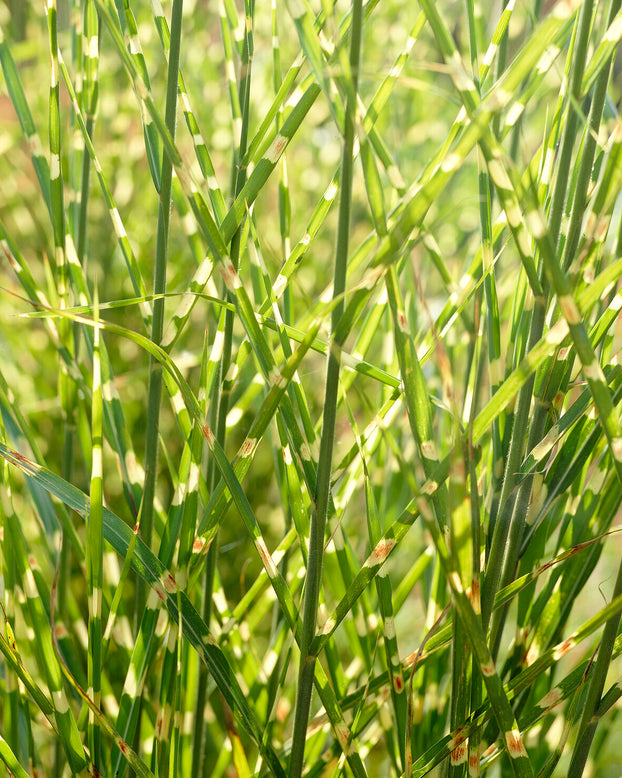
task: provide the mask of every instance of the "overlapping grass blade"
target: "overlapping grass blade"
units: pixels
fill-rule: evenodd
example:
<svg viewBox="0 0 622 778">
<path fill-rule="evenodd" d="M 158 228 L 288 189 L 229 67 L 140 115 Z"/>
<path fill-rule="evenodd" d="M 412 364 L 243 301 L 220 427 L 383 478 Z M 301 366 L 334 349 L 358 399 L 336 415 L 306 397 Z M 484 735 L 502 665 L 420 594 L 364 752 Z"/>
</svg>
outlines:
<svg viewBox="0 0 622 778">
<path fill-rule="evenodd" d="M 156 594 L 166 608 L 173 623 L 182 618 L 185 638 L 192 644 L 202 661 L 206 663 L 227 702 L 238 716 L 244 721 L 246 731 L 254 733 L 258 745 L 262 745 L 261 732 L 244 695 L 239 687 L 224 655 L 215 643 L 207 628 L 185 594 L 179 589 L 175 580 L 158 559 L 121 519 L 104 507 L 103 512 L 104 539 L 124 558 L 130 545 L 134 542 L 134 550 L 131 562 L 133 568 Z M 0 455 L 59 499 L 86 520 L 89 508 L 88 498 L 81 491 L 42 466 L 31 461 L 0 443 Z M 265 757 L 277 775 L 284 775 L 280 762 L 272 750 L 266 747 Z M 53 650 L 47 654 L 51 673 L 56 662 Z M 178 597 L 181 602 L 181 611 L 178 605 Z M 62 715 L 57 708 L 57 716 Z"/>
</svg>

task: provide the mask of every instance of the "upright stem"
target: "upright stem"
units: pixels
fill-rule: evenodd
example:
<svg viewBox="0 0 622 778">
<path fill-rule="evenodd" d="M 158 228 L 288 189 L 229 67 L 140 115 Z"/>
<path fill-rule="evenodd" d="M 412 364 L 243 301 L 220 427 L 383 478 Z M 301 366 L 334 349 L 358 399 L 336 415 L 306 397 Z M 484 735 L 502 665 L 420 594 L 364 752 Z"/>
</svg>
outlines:
<svg viewBox="0 0 622 778">
<path fill-rule="evenodd" d="M 567 171 L 571 169 L 573 149 L 576 141 L 576 128 L 578 119 L 575 104 L 580 103 L 581 87 L 587 54 L 593 8 L 593 0 L 585 0 L 581 7 L 578 23 L 578 34 L 572 50 L 572 69 L 570 81 L 570 98 L 574 103 L 570 102 L 567 113 L 566 121 L 564 125 L 557 168 L 558 174 L 554 185 L 551 203 L 548 228 L 554 245 L 558 247 L 560 230 L 564 209 L 568 180 Z"/>
<path fill-rule="evenodd" d="M 93 138 L 95 119 L 98 103 L 98 51 L 90 51 L 91 40 L 99 41 L 99 20 L 93 1 L 89 0 L 84 6 L 83 32 L 85 40 L 88 41 L 88 47 L 83 53 L 83 63 L 84 83 L 82 93 L 82 105 L 86 120 L 86 126 L 89 137 Z M 82 155 L 82 166 L 76 230 L 76 248 L 79 260 L 84 268 L 86 248 L 91 159 L 85 148 Z"/>
<path fill-rule="evenodd" d="M 330 481 L 339 383 L 341 343 L 333 338 L 327 362 L 324 403 L 314 511 L 311 517 L 308 560 L 303 611 L 297 696 L 289 777 L 299 778 L 303 769 L 305 743 L 315 668 L 316 655 L 309 652 L 315 633 L 321 583 L 325 532 L 330 500 Z M 340 203 L 333 286 L 333 299 L 340 298 L 333 309 L 330 328 L 334 334 L 345 307 L 343 296 L 345 292 L 349 237 L 355 129 L 355 119 L 361 40 L 362 14 L 362 0 L 353 0 L 350 57 L 350 82 L 347 97 L 343 146 Z"/>
<path fill-rule="evenodd" d="M 568 773 L 568 778 L 579 778 L 583 775 L 584 769 L 597 726 L 600 719 L 596 714 L 601 698 L 607 675 L 611 665 L 612 655 L 620 621 L 620 612 L 605 624 L 594 668 L 588 688 L 579 729 L 579 735 L 576 741 Z M 612 600 L 622 594 L 622 563 L 618 570 L 615 587 L 612 596 Z"/>
<path fill-rule="evenodd" d="M 584 137 L 583 146 L 570 217 L 566 241 L 563 254 L 562 266 L 565 271 L 569 270 L 579 242 L 581 226 L 586 207 L 588 189 L 593 172 L 593 163 L 597 144 L 598 132 L 601 125 L 603 111 L 608 91 L 613 60 L 611 58 L 602 69 L 596 81 L 592 95 L 592 100 L 586 129 Z M 608 26 L 612 24 L 622 4 L 619 0 L 614 0 L 611 4 L 607 24 Z"/>
<path fill-rule="evenodd" d="M 150 364 L 145 455 L 145 477 L 141 524 L 143 540 L 149 547 L 152 541 L 158 441 L 159 435 L 159 419 L 162 388 L 162 368 L 160 363 L 152 358 Z M 166 279 L 168 240 L 172 185 L 172 164 L 168 155 L 163 153 L 157 229 L 156 260 L 153 291 L 155 295 L 163 295 L 166 290 Z M 168 67 L 165 121 L 168 131 L 174 138 L 177 100 L 177 92 L 183 0 L 174 0 L 172 9 L 170 50 Z M 154 300 L 151 336 L 151 340 L 159 345 L 162 339 L 164 315 L 164 299 L 160 297 Z M 137 616 L 139 623 L 144 608 L 145 596 L 145 584 L 139 581 L 137 587 Z"/>
<path fill-rule="evenodd" d="M 242 190 L 247 178 L 247 167 L 241 164 L 247 149 L 249 117 L 251 72 L 254 45 L 253 38 L 254 0 L 245 0 L 245 37 L 242 58 L 241 78 L 237 93 L 237 102 L 232 100 L 234 127 L 238 118 L 240 122 L 240 134 L 236 141 L 232 166 L 233 192 L 234 201 Z M 225 314 L 224 341 L 216 390 L 211 400 L 211 427 L 216 430 L 217 442 L 224 448 L 226 439 L 226 423 L 229 406 L 231 387 L 229 372 L 231 364 L 235 315 L 233 310 L 227 309 Z M 219 538 L 217 534 L 208 550 L 203 586 L 203 604 L 202 615 L 206 625 L 210 624 L 215 579 L 219 553 Z M 194 732 L 193 763 L 195 774 L 203 774 L 205 730 L 203 715 L 196 717 Z M 202 664 L 199 673 L 197 700 L 197 710 L 202 711 L 206 700 L 208 676 L 207 668 Z M 230 248 L 230 256 L 235 268 L 239 269 L 243 228 L 240 224 L 232 238 Z M 208 474 L 208 481 L 212 490 L 220 479 L 220 473 L 212 460 Z M 223 21 L 223 35 L 226 39 L 225 21 Z M 229 301 L 235 302 L 232 294 L 228 293 Z"/>
<path fill-rule="evenodd" d="M 579 729 L 579 735 L 576 741 L 568 773 L 569 778 L 574 778 L 582 775 L 598 723 L 600 718 L 597 714 L 597 709 L 601 702 L 602 693 L 611 662 L 612 653 L 620 621 L 620 615 L 616 614 L 605 626 L 594 669 L 588 688 Z M 586 189 L 591 173 L 592 161 L 595 149 L 595 142 L 590 131 L 594 132 L 596 122 L 600 123 L 606 92 L 609 81 L 612 64 L 612 59 L 599 75 L 595 88 L 588 129 L 586 135 L 584 152 L 587 158 L 584 175 L 584 185 Z M 571 224 L 564 259 L 564 268 L 569 266 L 578 237 L 579 212 L 584 195 L 579 194 L 573 206 Z M 622 594 L 622 563 L 619 568 L 612 599 Z M 611 24 L 621 5 L 620 0 L 612 0 L 607 24 Z"/>
<path fill-rule="evenodd" d="M 532 376 L 520 390 L 516 416 L 499 504 L 499 517 L 495 525 L 482 594 L 482 616 L 484 627 L 488 626 L 491 616 L 494 599 L 499 587 L 507 542 L 512 527 L 512 543 L 519 543 L 524 521 L 515 513 L 516 497 L 514 490 L 517 480 L 518 460 L 524 448 L 524 436 L 521 432 L 528 427 L 528 418 L 536 376 Z M 577 114 L 572 103 L 568 110 L 561 143 L 559 173 L 555 181 L 551 198 L 548 228 L 554 247 L 558 246 L 568 182 L 566 171 L 570 169 L 572 153 L 576 137 Z M 570 80 L 570 95 L 577 103 L 580 99 L 581 87 L 587 52 L 593 5 L 593 0 L 586 0 L 581 8 L 576 39 L 573 48 L 572 70 Z M 544 330 L 546 308 L 550 286 L 542 268 L 539 274 L 545 296 L 535 295 L 533 314 L 530 329 L 528 350 L 540 339 Z M 510 568 L 518 551 L 515 547 L 506 569 Z M 528 496 L 524 486 L 523 503 Z M 496 633 L 501 625 L 499 621 L 496 627 Z"/>
<path fill-rule="evenodd" d="M 503 566 L 503 561 L 516 499 L 515 489 L 518 479 L 521 458 L 525 447 L 525 437 L 520 433 L 528 427 L 535 378 L 533 374 L 525 383 L 519 392 L 512 436 L 506 460 L 505 471 L 499 503 L 499 513 L 496 520 L 481 593 L 482 621 L 484 628 L 488 628 Z M 539 340 L 543 332 L 546 311 L 544 299 L 537 297 L 534 301 L 534 305 L 527 349 L 529 351 Z"/>
</svg>

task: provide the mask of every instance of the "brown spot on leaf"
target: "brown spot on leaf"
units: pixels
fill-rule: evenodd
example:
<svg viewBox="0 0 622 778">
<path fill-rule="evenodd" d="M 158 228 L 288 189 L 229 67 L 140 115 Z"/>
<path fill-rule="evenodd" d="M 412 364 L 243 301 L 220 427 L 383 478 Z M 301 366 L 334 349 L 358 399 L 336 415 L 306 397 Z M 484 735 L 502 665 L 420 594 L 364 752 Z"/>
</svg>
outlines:
<svg viewBox="0 0 622 778">
<path fill-rule="evenodd" d="M 459 765 L 463 763 L 466 759 L 467 753 L 467 748 L 465 743 L 464 742 L 451 751 L 451 765 Z"/>
<path fill-rule="evenodd" d="M 519 730 L 513 730 L 506 733 L 506 741 L 509 753 L 511 758 L 527 757 L 527 755 Z"/>
<path fill-rule="evenodd" d="M 253 451 L 255 443 L 255 439 L 246 438 L 240 447 L 239 452 L 240 457 L 243 458 L 250 456 Z"/>
<path fill-rule="evenodd" d="M 375 547 L 370 556 L 370 564 L 373 566 L 384 563 L 388 555 L 395 546 L 395 540 L 386 538 L 382 538 Z"/>
</svg>

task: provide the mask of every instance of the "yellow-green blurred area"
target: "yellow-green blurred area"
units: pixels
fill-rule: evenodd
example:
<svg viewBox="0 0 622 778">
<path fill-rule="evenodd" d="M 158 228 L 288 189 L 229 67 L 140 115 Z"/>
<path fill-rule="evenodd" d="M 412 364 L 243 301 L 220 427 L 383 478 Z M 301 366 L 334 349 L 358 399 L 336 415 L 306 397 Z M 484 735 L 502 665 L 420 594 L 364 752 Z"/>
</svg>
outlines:
<svg viewBox="0 0 622 778">
<path fill-rule="evenodd" d="M 153 261 L 157 199 L 148 169 L 138 101 L 104 27 L 101 32 L 99 74 L 99 105 L 94 134 L 96 151 L 146 279 Z M 444 138 L 461 107 L 429 30 L 424 28 L 376 125 L 407 187 L 413 182 Z M 185 2 L 181 64 L 191 104 L 215 166 L 218 181 L 226 198 L 230 197 L 233 128 L 219 18 L 215 2 Z M 324 97 L 320 96 L 286 154 L 291 190 L 292 242 L 302 237 L 312 211 L 338 169 L 341 151 L 340 134 Z M 34 272 L 51 249 L 50 230 L 10 101 L 2 90 L 2 136 L 3 216 L 12 234 L 27 236 L 22 248 L 32 259 Z M 451 273 L 458 281 L 478 225 L 478 201 L 474 166 L 469 164 L 427 216 Z M 365 29 L 360 85 L 361 100 L 367 105 L 403 48 L 420 11 L 400 1 L 376 6 Z M 45 18 L 37 3 L 16 3 L 24 16 L 23 40 L 11 46 L 45 150 L 47 143 L 47 115 L 49 54 Z M 89 208 L 89 271 L 99 282 L 102 301 L 132 294 L 93 175 Z M 258 14 L 254 31 L 250 139 L 273 100 L 275 75 L 269 14 Z M 336 215 L 329 217 L 297 276 L 297 294 L 312 300 L 329 282 Z M 166 63 L 148 2 L 132 4 L 157 106 L 163 110 Z M 266 263 L 274 274 L 283 259 L 277 212 L 277 179 L 275 174 L 255 204 Z M 182 288 L 194 268 L 174 209 L 168 279 L 171 291 Z M 355 247 L 371 228 L 361 170 L 356 167 L 352 243 Z M 297 36 L 288 13 L 278 13 L 281 73 L 285 73 L 299 52 Z M 63 87 L 63 171 L 67 176 L 72 150 L 81 143 L 71 125 L 71 110 Z M 62 1 L 59 6 L 61 52 L 73 77 L 71 9 Z M 441 3 L 448 20 L 457 19 L 452 31 L 458 43 L 468 46 L 464 15 L 455 3 Z M 519 7 L 511 22 L 509 52 L 518 47 L 530 20 L 526 10 Z M 528 158 L 541 138 L 542 124 L 532 123 L 520 135 L 521 152 Z M 178 125 L 178 146 L 195 171 L 192 144 L 180 111 Z M 428 298 L 434 298 L 435 273 L 423 260 L 415 265 Z M 559 88 L 562 72 L 556 64 L 541 91 L 549 97 Z M 397 202 L 397 195 L 381 170 L 387 211 Z M 336 5 L 335 14 L 326 27 L 327 39 L 345 10 L 345 3 Z M 2 7 L 5 36 L 11 32 L 11 18 L 18 11 Z M 66 197 L 69 204 L 72 193 L 67 185 Z"/>
<path fill-rule="evenodd" d="M 93 143 L 149 290 L 152 277 L 156 236 L 157 196 L 149 171 L 137 97 L 106 31 L 102 25 L 98 73 L 99 101 Z M 459 110 L 459 102 L 429 29 L 425 27 L 414 45 L 391 96 L 375 124 L 407 188 L 411 185 L 446 136 Z M 219 19 L 215 2 L 185 2 L 181 63 L 190 101 L 210 153 L 225 200 L 230 203 L 232 154 L 234 132 Z M 46 285 L 46 264 L 53 255 L 53 239 L 49 220 L 11 102 L 3 84 L 0 88 L 2 219 L 39 283 Z M 342 138 L 323 95 L 318 98 L 285 155 L 291 202 L 291 246 L 303 236 L 312 212 L 339 168 Z M 38 3 L 5 2 L 1 8 L 4 37 L 12 36 L 11 47 L 44 150 L 48 142 L 49 50 L 45 17 Z M 426 219 L 454 281 L 459 282 L 479 240 L 476 165 L 474 155 L 431 209 Z M 364 34 L 360 92 L 363 103 L 368 103 L 394 64 L 420 11 L 400 1 L 375 6 Z M 134 295 L 95 176 L 91 173 L 88 213 L 87 276 L 104 302 Z M 293 320 L 330 284 L 337 214 L 335 205 L 294 276 Z M 275 75 L 270 13 L 256 13 L 249 138 L 253 135 L 273 99 Z M 264 260 L 273 280 L 284 259 L 278 216 L 278 176 L 274 174 L 254 205 Z M 408 271 L 412 295 L 420 294 L 430 311 L 417 312 L 413 327 L 424 332 L 444 301 L 443 286 L 425 251 L 415 245 Z M 166 63 L 148 2 L 131 3 L 157 106 L 163 111 Z M 65 88 L 61 85 L 63 169 L 67 220 L 72 218 L 82 144 L 74 123 Z M 196 266 L 176 212 L 173 208 L 168 268 L 168 291 L 184 290 Z M 133 345 L 110 338 L 108 345 L 134 373 L 117 368 L 117 377 L 138 400 L 146 362 Z M 355 170 L 351 244 L 353 251 L 372 229 L 362 172 L 359 165 Z M 71 77 L 76 77 L 72 20 L 77 12 L 68 2 L 59 2 L 59 44 Z M 285 73 L 299 52 L 299 43 L 289 14 L 278 12 L 281 74 Z M 205 327 L 213 323 L 213 315 L 199 302 L 180 347 L 196 355 Z M 468 33 L 464 15 L 455 3 L 441 3 L 456 40 L 467 48 Z M 519 44 L 532 21 L 527 9 L 517 8 L 510 27 L 509 55 Z M 542 120 L 519 132 L 518 144 L 526 159 L 541 140 Z M 179 111 L 177 144 L 193 172 L 198 173 L 190 136 Z M 399 196 L 382 168 L 380 172 L 387 213 L 395 206 Z M 561 72 L 556 65 L 540 91 L 549 99 L 559 87 Z M 338 2 L 325 30 L 327 41 L 336 30 L 347 4 Z M 128 327 L 140 328 L 136 307 L 115 313 Z M 41 338 L 39 327 L 14 322 L 14 328 Z M 50 378 L 54 368 L 45 364 L 46 349 L 36 349 Z M 480 21 L 483 36 L 487 29 L 488 8 Z M 248 281 L 247 259 L 243 258 L 242 275 Z M 9 273 L 4 286 L 14 284 Z"/>
<path fill-rule="evenodd" d="M 105 26 L 101 26 L 98 69 L 99 101 L 93 136 L 96 153 L 149 291 L 152 282 L 158 201 L 149 169 L 138 100 Z M 460 105 L 430 32 L 425 28 L 418 38 L 376 126 L 400 174 L 403 187 L 409 187 L 444 140 Z M 185 2 L 180 62 L 190 100 L 226 202 L 231 203 L 231 173 L 236 126 L 232 118 L 219 15 L 215 2 Z M 21 252 L 36 280 L 53 303 L 53 233 L 32 167 L 28 149 L 3 82 L 0 86 L 0 174 L 2 181 L 1 219 Z M 340 167 L 341 135 L 324 96 L 320 95 L 285 154 L 291 207 L 290 248 L 303 237 L 312 213 Z M 57 400 L 57 356 L 40 324 L 15 318 L 4 332 L 7 370 L 19 369 L 18 390 L 46 450 L 56 450 L 62 424 Z M 48 148 L 49 49 L 45 15 L 38 3 L 5 3 L 0 9 L 3 32 L 10 45 L 44 151 Z M 427 218 L 451 275 L 458 282 L 478 240 L 478 204 L 475 159 L 468 162 L 439 202 L 434 203 Z M 97 180 L 91 169 L 87 225 L 86 276 L 102 302 L 135 296 Z M 367 105 L 403 50 L 420 11 L 401 2 L 377 4 L 365 29 L 360 85 L 361 101 Z M 301 50 L 292 20 L 286 12 L 277 13 L 281 74 L 275 74 L 270 13 L 255 14 L 249 136 L 251 140 L 273 99 L 275 87 Z M 135 344 L 114 336 L 105 336 L 136 451 L 142 451 L 148 358 Z M 293 324 L 331 283 L 338 207 L 335 203 L 295 274 L 291 294 L 291 319 Z M 416 245 L 407 272 L 414 328 L 425 332 L 444 300 L 443 284 L 420 245 Z M 253 206 L 264 262 L 273 281 L 285 258 L 278 209 L 279 176 L 276 171 Z M 77 219 L 76 197 L 83 145 L 65 88 L 61 83 L 62 165 L 67 226 Z M 131 3 L 156 105 L 164 111 L 166 63 L 149 2 Z M 204 330 L 214 327 L 217 309 L 200 300 L 173 355 L 195 387 Z M 196 267 L 178 212 L 173 206 L 168 266 L 168 292 L 185 290 Z M 361 168 L 355 167 L 351 238 L 352 253 L 373 229 Z M 60 48 L 71 78 L 76 79 L 74 22 L 78 11 L 67 2 L 58 3 Z M 323 358 L 311 357 L 300 371 L 316 421 L 322 405 Z M 190 137 L 180 108 L 177 125 L 177 144 L 192 172 L 201 180 Z M 173 459 L 182 444 L 165 402 L 161 434 Z M 108 318 L 143 333 L 137 305 L 104 314 Z M 384 170 L 380 170 L 387 214 L 400 198 Z M 347 4 L 338 3 L 324 30 L 327 40 L 336 35 Z M 379 334 L 369 353 L 396 367 Z M 256 368 L 249 363 L 234 392 L 234 401 L 242 395 Z M 363 400 L 352 398 L 362 430 L 371 418 Z M 518 43 L 529 17 L 518 12 L 511 30 Z M 345 418 L 336 456 L 353 441 Z M 5 295 L 5 312 L 28 311 L 26 305 Z M 22 294 L 5 262 L 2 285 Z M 249 289 L 251 275 L 248 256 L 243 256 L 241 274 Z M 121 492 L 113 476 L 105 486 L 110 501 Z M 244 413 L 231 414 L 240 429 L 231 440 L 242 439 Z M 458 41 L 466 38 L 463 18 L 452 29 Z M 357 379 L 365 392 L 376 392 L 375 382 Z M 166 504 L 171 494 L 165 477 L 160 486 Z M 454 3 L 444 7 L 449 19 L 456 13 Z M 174 310 L 178 299 L 171 298 L 166 310 Z M 438 381 L 434 370 L 428 371 L 431 383 Z M 242 31 L 239 24 L 233 35 L 239 41 Z M 303 65 L 299 82 L 310 70 Z M 236 324 L 237 343 L 243 334 Z"/>
<path fill-rule="evenodd" d="M 319 657 L 338 701 L 359 694 L 346 713 L 364 751 L 370 777 L 403 774 L 385 651 L 393 628 L 401 659 L 413 660 L 427 639 L 445 635 L 413 676 L 412 741 L 415 761 L 444 738 L 462 713 L 453 709 L 453 599 L 432 534 L 416 513 L 438 487 L 429 462 L 448 458 L 446 515 L 435 542 L 448 544 L 459 584 L 466 590 L 490 561 L 494 512 L 504 478 L 514 479 L 507 505 L 533 474 L 538 480 L 523 512 L 537 523 L 533 543 L 516 563 L 516 575 L 529 574 L 568 549 L 614 527 L 619 507 L 603 528 L 590 517 L 604 515 L 602 485 L 615 470 L 591 400 L 527 472 L 527 435 L 536 408 L 546 410 L 537 447 L 588 388 L 570 339 L 546 342 L 546 333 L 563 319 L 531 222 L 523 235 L 546 301 L 542 329 L 528 348 L 544 343 L 524 429 L 512 428 L 518 395 L 534 370 L 522 362 L 531 333 L 533 294 L 478 141 L 492 143 L 502 173 L 525 199 L 511 213 L 521 218 L 537 204 L 548 219 L 556 181 L 566 186 L 559 248 L 565 241 L 594 90 L 566 100 L 576 17 L 559 29 L 534 66 L 513 79 L 513 94 L 495 93 L 503 109 L 485 116 L 485 127 L 469 147 L 452 156 L 470 125 L 458 87 L 473 77 L 473 101 L 486 100 L 548 19 L 572 6 L 559 1 L 509 3 L 508 37 L 494 38 L 506 3 L 441 0 L 436 4 L 465 71 L 451 71 L 419 4 L 400 0 L 370 0 L 364 6 L 351 203 L 345 206 L 349 241 L 345 303 L 365 297 L 344 343 L 330 482 L 331 494 L 319 616 L 320 628 L 368 569 L 373 535 L 386 532 L 399 517 L 410 526 L 385 567 L 395 607 L 395 625 L 383 629 L 379 592 L 370 578 Z M 0 47 L 15 63 L 26 102 L 15 109 L 7 81 L 0 75 L 0 400 L 4 441 L 89 495 L 93 460 L 93 324 L 44 310 L 84 305 L 81 314 L 95 315 L 79 287 L 83 281 L 103 321 L 126 328 L 125 333 L 100 330 L 132 451 L 123 459 L 109 416 L 104 419 L 103 502 L 132 529 L 140 519 L 151 356 L 137 338 L 152 336 L 137 285 L 153 291 L 158 239 L 159 195 L 153 173 L 163 159 L 149 160 L 146 137 L 155 126 L 123 61 L 142 52 L 157 117 L 165 116 L 168 63 L 155 18 L 163 8 L 157 0 L 0 1 Z M 217 233 L 223 221 L 214 191 L 230 210 L 238 188 L 270 160 L 276 167 L 238 212 L 239 231 L 224 242 L 232 256 L 240 245 L 239 275 L 270 357 L 279 368 L 319 318 L 318 339 L 299 365 L 294 383 L 271 420 L 241 481 L 244 497 L 271 553 L 292 527 L 297 531 L 288 553 L 277 560 L 295 610 L 302 603 L 310 517 L 317 499 L 305 479 L 317 470 L 339 225 L 351 4 L 345 0 L 274 0 L 273 5 L 232 0 L 184 0 L 180 58 L 186 96 L 179 89 L 175 143 L 183 161 L 174 180 L 166 270 L 165 337 L 202 261 L 215 256 L 188 203 L 200 190 Z M 202 494 L 180 531 L 191 545 L 222 475 L 204 441 L 187 482 L 179 482 L 193 422 L 217 427 L 231 466 L 276 385 L 248 320 L 216 268 L 202 290 L 180 335 L 166 351 L 200 404 L 201 418 L 186 418 L 190 404 L 163 389 L 159 421 L 154 554 L 190 490 L 201 478 Z M 243 520 L 240 496 L 220 519 L 211 626 L 284 766 L 289 758 L 297 682 L 295 639 L 269 584 L 244 601 L 267 565 Z M 565 271 L 577 298 L 614 262 L 621 243 L 618 166 L 610 163 L 622 87 L 619 58 L 614 59 L 580 220 L 581 247 Z M 568 599 L 559 629 L 544 600 L 560 591 L 548 567 L 512 601 L 497 663 L 506 684 L 525 671 L 528 643 L 541 628 L 549 649 L 611 600 L 618 539 L 607 537 L 591 583 Z M 30 483 L 12 468 L 9 484 L 28 550 L 49 589 L 62 562 L 71 597 L 57 606 L 69 626 L 81 670 L 87 669 L 85 625 L 90 616 L 84 559 L 67 550 Z M 58 8 L 58 46 L 72 86 L 82 101 L 85 51 L 97 67 L 97 110 L 89 125 L 97 162 L 88 158 L 66 85 L 60 76 L 60 165 L 64 193 L 48 207 L 30 153 L 50 164 L 50 48 L 46 8 Z M 119 614 L 107 657 L 107 714 L 115 722 L 141 613 L 134 613 L 137 575 L 125 580 Z M 251 761 L 259 757 L 248 731 L 230 723 L 212 679 L 207 690 L 207 762 L 218 776 L 249 775 L 242 762 L 226 763 L 239 733 Z M 352 774 L 315 696 L 308 746 L 319 766 L 312 776 Z M 165 776 L 153 738 L 158 712 L 165 628 L 159 625 L 157 657 L 149 664 L 142 721 L 145 758 Z M 565 735 L 562 705 L 527 733 L 526 746 L 539 770 Z M 323 86 L 278 162 L 269 143 L 296 111 L 303 91 L 319 78 Z M 620 350 L 615 321 L 593 348 L 614 390 Z M 314 34 L 323 65 L 318 75 L 295 20 L 300 7 L 325 17 Z M 416 358 L 420 393 L 414 414 L 400 372 L 400 335 Z M 581 314 L 588 335 L 619 297 L 619 277 Z M 122 53 L 102 16 L 90 42 L 81 36 L 84 5 L 119 18 Z M 546 496 L 593 433 L 595 442 L 545 516 L 537 514 Z M 204 606 L 203 571 L 175 570 L 177 545 L 170 562 L 197 610 Z M 620 771 L 602 729 L 597 742 L 595 778 L 613 778 Z M 587 53 L 588 66 L 606 35 L 608 6 L 596 2 Z M 66 291 L 50 210 L 62 211 L 70 269 Z M 569 170 L 558 170 L 560 139 L 569 114 L 578 118 Z M 532 682 L 542 697 L 577 664 L 572 656 Z M 106 563 L 104 622 L 124 559 Z M 198 675 L 198 659 L 185 643 L 178 656 L 189 689 Z M 233 367 L 221 360 L 223 310 L 234 310 L 230 348 Z M 404 312 L 392 311 L 385 282 L 389 270 L 396 271 Z M 141 278 L 133 280 L 118 240 L 126 235 Z M 239 88 L 249 71 L 248 118 L 239 116 Z M 209 392 L 200 377 L 206 354 L 217 362 Z M 31 115 L 41 145 L 25 136 L 18 113 Z M 433 765 L 430 775 L 464 778 L 466 769 Z M 506 776 L 509 762 L 492 756 L 487 775 Z M 301 68 L 278 106 L 274 95 L 293 68 Z M 194 150 L 204 142 L 214 171 L 206 175 Z M 31 634 L 27 617 L 18 616 L 17 637 L 26 647 Z M 518 437 L 521 449 L 513 472 L 506 472 L 508 450 Z M 414 428 L 429 412 L 431 440 L 419 440 Z M 560 392 L 540 403 L 539 389 L 559 378 Z M 80 543 L 87 537 L 84 518 L 69 512 Z M 517 716 L 537 703 L 536 691 L 516 702 Z M 187 688 L 179 719 L 197 717 Z M 590 212 L 601 186 L 610 190 L 599 214 Z M 131 500 L 126 476 L 134 465 L 140 477 Z M 484 408 L 491 412 L 474 442 L 473 424 Z M 254 8 L 252 35 L 245 43 L 245 8 Z M 387 90 L 372 128 L 366 111 Z M 274 677 L 266 669 L 271 650 L 282 664 Z M 138 35 L 129 35 L 123 9 L 131 10 Z M 489 708 L 484 733 L 498 740 Z M 43 751 L 46 760 L 56 734 L 48 728 Z M 112 391 L 103 388 L 105 409 L 112 416 Z M 190 133 L 184 115 L 190 108 L 198 127 Z M 25 649 L 27 667 L 35 672 L 34 650 Z M 253 153 L 237 156 L 240 139 Z M 248 71 L 243 47 L 253 44 Z M 119 215 L 108 208 L 103 182 Z"/>
</svg>

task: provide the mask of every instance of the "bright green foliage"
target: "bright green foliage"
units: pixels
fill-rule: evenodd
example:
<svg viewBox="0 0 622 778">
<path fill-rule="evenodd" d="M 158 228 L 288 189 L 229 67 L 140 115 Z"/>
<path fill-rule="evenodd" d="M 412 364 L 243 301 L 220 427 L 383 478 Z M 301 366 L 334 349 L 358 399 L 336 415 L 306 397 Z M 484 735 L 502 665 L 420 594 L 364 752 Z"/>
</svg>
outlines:
<svg viewBox="0 0 622 778">
<path fill-rule="evenodd" d="M 506 3 L 294 0 L 220 0 L 78 0 L 14 3 L 0 7 L 0 248 L 3 304 L 0 322 L 0 597 L 0 775 L 281 776 L 619 776 L 622 763 L 613 733 L 620 727 L 622 433 L 621 347 L 622 271 L 620 72 L 613 58 L 622 35 L 621 0 Z"/>
</svg>

